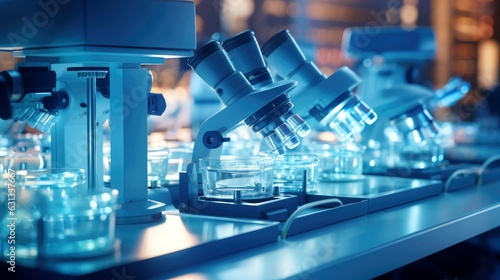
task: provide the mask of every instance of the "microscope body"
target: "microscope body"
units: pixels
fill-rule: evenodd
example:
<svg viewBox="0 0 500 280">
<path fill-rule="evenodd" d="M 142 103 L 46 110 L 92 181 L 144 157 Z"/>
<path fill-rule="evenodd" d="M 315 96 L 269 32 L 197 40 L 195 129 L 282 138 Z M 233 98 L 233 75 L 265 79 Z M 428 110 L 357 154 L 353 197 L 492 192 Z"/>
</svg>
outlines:
<svg viewBox="0 0 500 280">
<path fill-rule="evenodd" d="M 147 116 L 155 100 L 150 99 L 151 77 L 148 70 L 141 66 L 147 64 L 163 64 L 165 59 L 191 56 L 196 45 L 194 3 L 190 1 L 76 1 L 54 0 L 45 2 L 21 1 L 4 1 L 0 3 L 0 15 L 5 21 L 0 28 L 1 33 L 7 35 L 0 37 L 0 50 L 12 51 L 16 57 L 24 58 L 23 66 L 43 66 L 57 78 L 51 92 L 65 92 L 68 98 L 63 109 L 49 111 L 40 104 L 42 100 L 16 99 L 10 96 L 13 109 L 19 106 L 36 106 L 41 112 L 54 114 L 55 120 L 51 130 L 52 148 L 52 167 L 77 168 L 86 170 L 88 188 L 104 188 L 102 155 L 103 123 L 109 118 L 111 151 L 111 188 L 118 190 L 121 214 L 117 213 L 119 223 L 121 218 L 123 223 L 156 220 L 165 206 L 148 200 L 147 177 Z M 101 78 L 104 82 L 97 87 Z M 24 97 L 33 95 L 21 93 Z"/>
<path fill-rule="evenodd" d="M 421 85 L 408 83 L 405 76 L 406 70 L 396 63 L 386 63 L 377 65 L 364 66 L 356 70 L 364 79 L 358 87 L 357 92 L 377 113 L 379 119 L 371 126 L 366 128 L 362 133 L 365 144 L 371 140 L 379 142 L 386 141 L 385 128 L 391 126 L 391 119 L 406 112 L 411 109 L 420 105 L 428 105 L 430 100 L 434 97 L 434 91 L 427 87 Z"/>
<path fill-rule="evenodd" d="M 369 69 L 361 75 L 365 78 L 359 88 L 358 92 L 367 103 L 371 104 L 372 108 L 378 113 L 378 121 L 361 132 L 362 144 L 366 147 L 364 169 L 366 173 L 372 173 L 387 172 L 387 169 L 421 169 L 438 166 L 442 162 L 444 150 L 441 146 L 436 135 L 427 138 L 419 135 L 411 141 L 406 141 L 405 137 L 406 130 L 417 128 L 419 120 L 424 119 L 425 127 L 436 127 L 435 133 L 423 133 L 427 135 L 437 133 L 437 127 L 427 109 L 434 97 L 434 91 L 427 87 L 420 85 L 407 83 L 402 76 L 406 73 L 396 64 Z M 403 128 L 405 132 L 399 131 L 397 122 L 412 126 Z M 422 117 L 415 117 L 416 113 Z"/>
</svg>

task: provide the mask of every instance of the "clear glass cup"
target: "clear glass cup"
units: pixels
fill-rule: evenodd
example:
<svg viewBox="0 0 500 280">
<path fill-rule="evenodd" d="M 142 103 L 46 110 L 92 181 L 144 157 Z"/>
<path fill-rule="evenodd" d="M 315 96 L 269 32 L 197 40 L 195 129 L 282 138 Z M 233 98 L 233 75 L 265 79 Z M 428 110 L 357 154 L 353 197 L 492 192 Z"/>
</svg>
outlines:
<svg viewBox="0 0 500 280">
<path fill-rule="evenodd" d="M 85 183 L 85 171 L 78 169 L 45 169 L 43 170 L 10 170 L 2 174 L 3 178 L 1 186 L 2 195 L 11 199 L 13 203 L 11 208 L 2 209 L 1 215 L 2 223 L 1 235 L 2 251 L 4 256 L 8 256 L 12 248 L 8 242 L 10 235 L 15 237 L 15 257 L 21 259 L 41 257 L 60 258 L 90 257 L 112 252 L 114 248 L 115 218 L 117 191 L 106 188 L 97 190 L 87 190 Z M 15 188 L 15 196 L 7 196 Z M 14 181 L 8 179 L 14 177 Z"/>
<path fill-rule="evenodd" d="M 179 152 L 177 148 L 157 147 L 148 147 L 147 165 L 148 187 L 154 188 L 170 184 L 172 180 L 173 165 L 175 165 L 175 170 L 179 170 L 177 166 L 179 161 Z M 111 178 L 111 160 L 110 147 L 106 145 L 103 150 L 103 179 L 105 184 L 109 185 Z M 175 180 L 178 184 L 179 176 L 178 171 L 177 171 Z M 173 156 L 177 158 L 172 158 Z"/>
<path fill-rule="evenodd" d="M 385 128 L 385 133 L 388 139 L 388 155 L 386 158 L 386 164 L 388 168 L 423 169 L 437 167 L 442 165 L 446 148 L 450 144 L 443 134 L 437 134 L 435 137 L 418 142 L 404 141 L 406 140 L 404 136 L 392 126 Z"/>
<path fill-rule="evenodd" d="M 318 175 L 319 181 L 331 182 L 338 181 L 346 181 L 361 180 L 364 178 L 363 173 L 363 157 L 364 149 L 359 144 L 351 142 L 345 143 L 322 143 L 318 142 L 311 145 L 310 149 L 320 155 L 320 160 L 318 170 Z"/>
<path fill-rule="evenodd" d="M 318 169 L 320 158 L 318 154 L 314 153 L 305 153 L 291 152 L 276 158 L 276 165 L 274 171 L 274 185 L 279 186 L 281 192 L 301 192 L 303 187 L 304 176 L 305 174 L 306 191 L 309 192 L 315 191 L 318 180 Z"/>
<path fill-rule="evenodd" d="M 192 149 L 188 148 L 176 147 L 178 148 L 170 148 L 170 155 L 168 161 L 168 165 L 165 177 L 166 185 L 175 185 L 179 184 L 179 173 L 182 171 L 186 171 L 187 165 L 191 162 L 192 158 L 192 153 L 193 153 Z"/>
<path fill-rule="evenodd" d="M 153 188 L 159 187 L 168 183 L 166 178 L 169 168 L 169 164 L 170 152 L 168 148 L 150 148 L 148 151 L 148 163 L 147 165 L 148 187 Z"/>
<path fill-rule="evenodd" d="M 42 214 L 43 224 L 43 234 L 41 250 L 43 256 L 60 258 L 91 257 L 110 253 L 114 251 L 115 239 L 115 212 L 117 208 L 117 201 L 118 191 L 107 188 L 103 188 L 82 193 L 72 196 L 62 195 L 62 192 L 57 192 L 55 197 L 48 200 L 45 210 Z"/>
<path fill-rule="evenodd" d="M 391 168 L 399 168 L 422 169 L 437 167 L 441 165 L 444 159 L 445 149 L 443 146 L 436 142 L 427 140 L 427 141 L 418 144 L 408 145 L 402 142 L 390 143 L 389 154 L 387 165 Z"/>
<path fill-rule="evenodd" d="M 200 159 L 199 164 L 202 176 L 204 196 L 211 199 L 232 200 L 240 194 L 241 200 L 262 200 L 273 196 L 273 177 L 275 162 L 271 157 L 262 156 L 248 157 L 222 156 L 219 158 L 204 158 Z"/>
</svg>

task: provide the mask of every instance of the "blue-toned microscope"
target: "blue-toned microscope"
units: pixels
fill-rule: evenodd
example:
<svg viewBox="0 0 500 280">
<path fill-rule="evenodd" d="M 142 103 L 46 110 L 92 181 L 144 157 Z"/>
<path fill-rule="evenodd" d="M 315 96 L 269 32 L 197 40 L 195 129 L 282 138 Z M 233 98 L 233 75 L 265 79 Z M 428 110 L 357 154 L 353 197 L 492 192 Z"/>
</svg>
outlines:
<svg viewBox="0 0 500 280">
<path fill-rule="evenodd" d="M 341 141 L 349 141 L 353 135 L 362 131 L 366 125 L 372 125 L 377 119 L 377 113 L 354 92 L 355 88 L 361 83 L 360 77 L 347 67 L 342 67 L 328 77 L 320 71 L 315 64 L 307 59 L 297 43 L 288 30 L 284 29 L 277 33 L 262 45 L 261 49 L 266 61 L 283 79 L 297 81 L 298 85 L 290 94 L 292 101 L 296 104 L 295 109 L 298 115 L 305 119 L 314 128 L 325 127 L 333 131 Z"/>
<path fill-rule="evenodd" d="M 180 174 L 180 203 L 179 208 L 180 212 L 237 217 L 242 217 L 283 221 L 297 208 L 297 198 L 292 196 L 279 196 L 279 193 L 267 188 L 263 189 L 264 195 L 260 201 L 248 201 L 250 191 L 234 186 L 225 186 L 233 191 L 229 200 L 225 198 L 209 197 L 206 185 L 211 183 L 202 179 L 200 168 L 200 159 L 220 159 L 222 144 L 231 140 L 225 136 L 242 122 L 263 137 L 272 154 L 280 155 L 300 144 L 300 137 L 309 132 L 309 126 L 297 115 L 292 111 L 293 105 L 287 93 L 296 86 L 296 82 L 288 81 L 274 82 L 263 60 L 253 33 L 249 32 L 225 41 L 222 45 L 217 41 L 211 41 L 195 51 L 195 55 L 189 59 L 188 63 L 199 76 L 212 88 L 224 105 L 224 108 L 205 121 L 201 126 L 195 141 L 192 160 L 186 171 Z M 251 63 L 245 65 L 233 63 L 228 53 L 232 53 L 236 56 L 242 51 Z M 240 178 L 244 177 L 253 178 L 252 170 L 240 170 L 242 174 L 233 176 Z M 252 179 L 250 184 L 260 188 L 265 181 Z M 230 169 L 238 170 L 236 165 Z"/>
<path fill-rule="evenodd" d="M 321 196 L 307 193 L 305 181 L 308 175 L 303 176 L 303 193 L 281 193 L 279 187 L 266 185 L 273 180 L 272 161 L 268 156 L 242 160 L 231 157 L 221 156 L 222 145 L 229 140 L 225 135 L 242 123 L 263 136 L 271 154 L 277 156 L 292 151 L 299 143 L 299 139 L 310 132 L 310 127 L 295 111 L 295 104 L 290 94 L 298 82 L 291 80 L 274 81 L 263 57 L 253 31 L 247 30 L 222 42 L 212 41 L 197 50 L 189 62 L 194 71 L 209 85 L 224 104 L 224 108 L 205 121 L 201 126 L 195 142 L 192 162 L 188 166 L 187 172 L 181 173 L 180 196 L 180 211 L 189 213 L 230 217 L 249 218 L 287 222 L 283 227 L 295 220 L 296 226 L 292 228 L 291 233 L 298 233 L 366 213 L 366 200 L 346 198 L 342 201 L 327 195 Z M 341 98 L 339 106 L 330 104 L 322 111 L 333 119 L 343 107 L 361 121 L 363 115 L 353 109 L 360 105 L 359 100 L 349 90 Z M 347 91 L 360 81 L 352 71 L 346 71 L 336 76 Z M 319 102 L 332 102 L 328 97 L 318 100 L 310 99 L 314 104 L 302 104 L 298 107 L 312 106 Z M 363 124 L 343 127 L 345 134 L 350 134 Z M 310 210 L 309 215 L 298 217 L 305 209 Z M 309 209 L 324 204 L 325 208 L 313 210 Z M 326 79 L 322 74 L 317 75 L 318 80 Z M 367 109 L 368 115 L 373 112 Z M 339 210 L 339 214 L 333 213 Z"/>
<path fill-rule="evenodd" d="M 403 170 L 406 175 L 412 170 L 421 170 L 440 167 L 443 161 L 444 153 L 443 140 L 439 133 L 439 128 L 431 113 L 435 108 L 451 106 L 460 100 L 470 90 L 470 84 L 457 77 L 452 78 L 445 86 L 437 90 L 432 89 L 425 80 L 427 77 L 424 71 L 429 62 L 434 59 L 436 47 L 435 37 L 432 29 L 426 27 L 410 28 L 390 27 L 382 28 L 376 33 L 367 33 L 365 28 L 346 28 L 343 39 L 343 52 L 350 58 L 356 61 L 355 71 L 362 77 L 363 81 L 358 88 L 357 93 L 378 112 L 379 120 L 372 127 L 365 129 L 362 133 L 362 143 L 367 146 L 364 169 L 367 173 L 384 174 L 390 169 Z M 397 176 L 400 172 L 390 173 Z"/>
</svg>

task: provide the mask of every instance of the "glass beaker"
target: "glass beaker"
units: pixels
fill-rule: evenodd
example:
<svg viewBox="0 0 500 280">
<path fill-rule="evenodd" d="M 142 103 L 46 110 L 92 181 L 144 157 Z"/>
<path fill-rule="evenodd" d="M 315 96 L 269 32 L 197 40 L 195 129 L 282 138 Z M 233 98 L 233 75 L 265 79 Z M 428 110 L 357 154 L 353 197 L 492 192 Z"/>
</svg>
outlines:
<svg viewBox="0 0 500 280">
<path fill-rule="evenodd" d="M 204 197 L 223 200 L 233 200 L 235 196 L 240 196 L 235 193 L 240 192 L 242 200 L 262 200 L 273 196 L 273 177 L 275 162 L 271 157 L 260 156 L 252 157 L 221 156 L 220 158 L 204 158 L 200 159 L 199 164 L 202 176 Z"/>
<path fill-rule="evenodd" d="M 175 185 L 179 184 L 179 173 L 182 171 L 186 171 L 187 165 L 191 162 L 193 150 L 190 148 L 177 147 L 173 148 L 170 148 L 170 155 L 168 160 L 168 164 L 167 171 L 165 176 L 165 180 L 167 185 Z"/>
<path fill-rule="evenodd" d="M 10 194 L 14 188 L 14 196 L 8 196 L 14 203 L 2 214 L 2 251 L 6 257 L 12 248 L 6 237 L 15 236 L 15 253 L 17 258 L 56 257 L 65 257 L 69 258 L 94 256 L 100 254 L 111 252 L 114 247 L 114 232 L 117 191 L 105 188 L 101 190 L 87 190 L 85 183 L 85 171 L 78 169 L 45 169 L 41 170 L 11 170 L 3 174 L 2 189 L 2 195 Z"/>
<path fill-rule="evenodd" d="M 281 192 L 301 192 L 303 187 L 304 176 L 305 174 L 306 191 L 311 192 L 315 190 L 318 179 L 318 167 L 320 160 L 319 154 L 313 153 L 305 153 L 291 152 L 276 158 L 276 166 L 274 170 L 274 185 L 279 186 Z"/>
<path fill-rule="evenodd" d="M 170 148 L 164 147 L 148 147 L 147 162 L 147 168 L 148 188 L 155 188 L 167 185 L 169 182 L 168 176 L 171 169 L 171 163 L 170 158 L 172 154 Z M 103 150 L 103 179 L 106 186 L 109 186 L 111 181 L 111 149 L 109 146 L 105 146 Z M 177 175 L 177 182 L 178 180 L 178 173 Z"/>
<path fill-rule="evenodd" d="M 154 188 L 162 186 L 167 184 L 166 176 L 168 172 L 169 166 L 169 162 L 170 152 L 168 148 L 149 148 L 148 153 L 148 162 L 147 166 L 148 186 L 150 188 Z"/>
<path fill-rule="evenodd" d="M 115 212 L 117 208 L 117 199 L 118 191 L 107 188 L 102 188 L 79 193 L 73 196 L 65 195 L 60 191 L 49 194 L 45 198 L 45 211 L 42 212 L 43 230 L 42 243 L 40 247 L 43 257 L 69 258 L 90 257 L 111 253 L 114 249 L 115 237 Z"/>
<path fill-rule="evenodd" d="M 445 137 L 440 133 L 430 139 L 425 139 L 419 142 L 412 141 L 408 141 L 403 134 L 392 126 L 385 128 L 385 130 L 388 140 L 388 155 L 386 159 L 386 163 L 389 168 L 419 169 L 423 169 L 437 167 L 441 165 L 444 159 L 445 147 L 448 145 Z"/>
<path fill-rule="evenodd" d="M 445 148 L 431 139 L 421 143 L 409 145 L 401 142 L 390 143 L 388 162 L 387 165 L 392 168 L 399 168 L 422 169 L 436 167 L 440 166 L 444 159 Z"/>
<path fill-rule="evenodd" d="M 320 155 L 320 159 L 318 171 L 318 175 L 319 181 L 331 182 L 334 181 L 347 181 L 360 180 L 364 178 L 363 173 L 363 155 L 364 149 L 356 143 L 351 142 L 343 143 L 322 143 L 318 142 L 311 145 L 310 149 Z"/>
</svg>

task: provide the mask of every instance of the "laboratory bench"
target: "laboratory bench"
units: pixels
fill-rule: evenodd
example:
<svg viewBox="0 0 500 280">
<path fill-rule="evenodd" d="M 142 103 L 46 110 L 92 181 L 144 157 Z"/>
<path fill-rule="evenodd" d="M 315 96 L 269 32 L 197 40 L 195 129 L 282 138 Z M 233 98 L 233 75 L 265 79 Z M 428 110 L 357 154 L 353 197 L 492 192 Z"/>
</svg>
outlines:
<svg viewBox="0 0 500 280">
<path fill-rule="evenodd" d="M 165 221 L 152 224 L 118 225 L 115 254 L 79 260 L 49 260 L 18 261 L 15 273 L 8 272 L 6 263 L 2 264 L 2 279 L 201 279 L 370 279 L 399 268 L 500 226 L 500 186 L 493 181 L 480 187 L 468 187 L 449 192 L 431 196 L 367 214 L 282 239 L 278 237 L 278 223 L 269 221 L 215 217 L 179 213 L 173 208 L 168 210 Z"/>
</svg>

